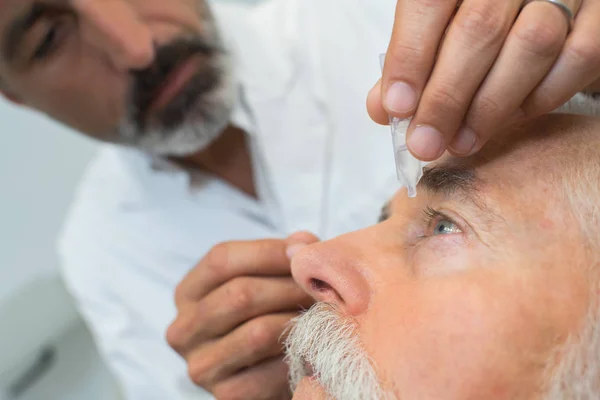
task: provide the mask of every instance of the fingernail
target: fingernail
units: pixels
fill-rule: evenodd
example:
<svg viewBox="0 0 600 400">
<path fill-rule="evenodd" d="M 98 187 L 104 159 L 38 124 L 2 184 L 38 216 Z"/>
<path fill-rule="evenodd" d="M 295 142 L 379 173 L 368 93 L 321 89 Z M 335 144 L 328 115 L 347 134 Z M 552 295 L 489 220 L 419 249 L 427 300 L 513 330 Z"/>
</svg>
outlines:
<svg viewBox="0 0 600 400">
<path fill-rule="evenodd" d="M 430 126 L 417 126 L 417 127 L 408 138 L 407 144 L 414 155 L 423 160 L 434 160 L 441 156 L 444 150 L 444 142 L 442 134 L 434 128 Z"/>
<path fill-rule="evenodd" d="M 464 126 L 455 137 L 449 147 L 455 154 L 467 156 L 470 155 L 475 146 L 477 142 L 477 136 L 473 130 Z"/>
<path fill-rule="evenodd" d="M 386 108 L 390 111 L 400 114 L 405 114 L 414 110 L 417 105 L 417 96 L 415 91 L 407 84 L 403 82 L 394 82 L 388 90 L 386 97 Z"/>
<path fill-rule="evenodd" d="M 294 244 L 287 247 L 286 252 L 287 257 L 291 260 L 294 255 L 301 250 L 307 246 L 306 244 Z"/>
</svg>

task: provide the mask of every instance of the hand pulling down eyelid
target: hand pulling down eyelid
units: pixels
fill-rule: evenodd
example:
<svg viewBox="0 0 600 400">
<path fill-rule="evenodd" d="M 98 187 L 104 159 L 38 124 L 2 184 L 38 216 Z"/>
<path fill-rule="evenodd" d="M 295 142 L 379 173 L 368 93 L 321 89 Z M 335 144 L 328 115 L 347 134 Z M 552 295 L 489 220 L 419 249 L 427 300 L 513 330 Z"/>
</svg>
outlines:
<svg viewBox="0 0 600 400">
<path fill-rule="evenodd" d="M 406 187 L 408 192 L 408 196 L 412 198 L 416 197 L 417 193 L 417 185 L 423 174 L 423 167 L 428 164 L 417 159 L 411 154 L 406 145 L 406 129 L 409 125 L 410 119 L 404 120 L 394 117 L 390 117 L 390 122 L 397 177 L 402 187 Z M 385 63 L 385 54 L 380 54 L 380 64 L 382 71 Z"/>
</svg>

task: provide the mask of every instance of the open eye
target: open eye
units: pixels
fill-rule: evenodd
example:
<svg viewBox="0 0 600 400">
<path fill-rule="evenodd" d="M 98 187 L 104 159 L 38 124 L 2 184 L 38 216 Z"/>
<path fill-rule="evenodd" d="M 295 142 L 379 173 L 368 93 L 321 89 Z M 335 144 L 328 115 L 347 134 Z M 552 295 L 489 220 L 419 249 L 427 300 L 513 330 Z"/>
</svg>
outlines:
<svg viewBox="0 0 600 400">
<path fill-rule="evenodd" d="M 457 224 L 452 221 L 448 219 L 439 219 L 436 223 L 433 230 L 433 236 L 440 235 L 444 235 L 461 233 L 462 231 L 457 225 Z"/>
<path fill-rule="evenodd" d="M 425 223 L 429 230 L 431 236 L 447 235 L 452 234 L 463 233 L 462 229 L 450 218 L 443 213 L 428 207 L 424 212 L 425 219 Z"/>
</svg>

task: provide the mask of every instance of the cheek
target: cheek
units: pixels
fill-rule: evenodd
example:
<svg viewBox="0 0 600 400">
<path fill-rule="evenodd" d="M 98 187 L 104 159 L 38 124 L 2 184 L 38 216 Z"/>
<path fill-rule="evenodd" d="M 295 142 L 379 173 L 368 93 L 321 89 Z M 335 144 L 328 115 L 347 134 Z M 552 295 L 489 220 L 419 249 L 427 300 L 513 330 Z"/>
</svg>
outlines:
<svg viewBox="0 0 600 400">
<path fill-rule="evenodd" d="M 124 74 L 120 75 L 112 71 L 98 57 L 82 57 L 82 62 L 74 63 L 70 66 L 65 63 L 58 64 L 39 73 L 33 82 L 44 82 L 38 86 L 33 85 L 27 88 L 25 92 L 32 94 L 29 98 L 33 106 L 75 129 L 91 135 L 100 139 L 109 139 L 106 134 L 113 131 L 125 113 L 125 104 L 127 85 L 127 78 Z"/>
<path fill-rule="evenodd" d="M 414 273 L 419 276 L 424 276 L 443 275 L 482 266 L 486 262 L 481 247 L 469 242 L 464 235 L 449 235 L 445 236 L 433 237 L 424 240 L 423 242 L 413 249 L 412 258 L 412 264 Z"/>
<path fill-rule="evenodd" d="M 399 397 L 407 399 L 442 398 L 449 400 L 501 399 L 512 398 L 516 391 L 526 387 L 521 380 L 527 380 L 528 374 L 523 372 L 521 352 L 529 347 L 526 321 L 521 319 L 510 309 L 504 313 L 502 301 L 493 300 L 495 296 L 482 290 L 478 286 L 461 284 L 456 282 L 414 283 L 378 294 L 367 319 L 361 323 L 361 334 L 369 353 L 375 361 L 386 385 L 397 388 Z"/>
</svg>

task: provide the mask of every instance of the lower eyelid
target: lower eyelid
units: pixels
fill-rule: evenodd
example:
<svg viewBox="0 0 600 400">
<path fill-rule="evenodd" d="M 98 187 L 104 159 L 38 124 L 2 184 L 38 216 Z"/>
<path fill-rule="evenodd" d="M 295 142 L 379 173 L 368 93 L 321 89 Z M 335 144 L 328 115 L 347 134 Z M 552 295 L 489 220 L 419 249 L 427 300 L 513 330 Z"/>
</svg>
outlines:
<svg viewBox="0 0 600 400">
<path fill-rule="evenodd" d="M 429 236 L 425 242 L 426 245 L 439 247 L 454 246 L 460 246 L 464 245 L 467 238 L 465 234 L 461 232 L 461 233 L 443 235 L 439 235 L 430 237 Z"/>
</svg>

